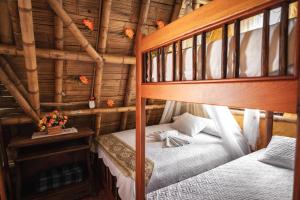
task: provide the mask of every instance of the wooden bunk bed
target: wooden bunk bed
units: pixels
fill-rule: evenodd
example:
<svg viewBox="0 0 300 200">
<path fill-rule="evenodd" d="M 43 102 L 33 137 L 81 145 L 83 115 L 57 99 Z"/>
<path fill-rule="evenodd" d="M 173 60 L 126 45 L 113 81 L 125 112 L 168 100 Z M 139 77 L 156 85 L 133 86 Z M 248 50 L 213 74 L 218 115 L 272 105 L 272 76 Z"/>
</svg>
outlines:
<svg viewBox="0 0 300 200">
<path fill-rule="evenodd" d="M 298 135 L 296 151 L 295 171 L 294 178 L 294 199 L 300 199 L 300 180 L 296 178 L 300 175 L 299 104 L 300 99 L 299 96 L 299 45 L 299 23 L 297 23 L 296 33 L 294 69 L 293 74 L 288 74 L 287 52 L 288 16 L 288 10 L 290 1 L 284 0 L 249 0 L 241 1 L 237 0 L 225 1 L 217 0 L 145 37 L 138 35 L 136 47 L 137 64 L 136 93 L 136 174 L 136 199 L 145 199 L 145 123 L 146 119 L 145 112 L 146 98 L 158 99 L 210 104 L 215 105 L 225 105 L 238 108 L 252 108 L 265 110 L 267 114 L 267 134 L 270 140 L 272 133 L 272 115 L 273 111 L 295 113 L 298 115 Z M 217 80 L 205 80 L 205 71 L 206 67 L 205 58 L 205 53 L 202 53 L 201 74 L 197 74 L 196 45 L 193 45 L 193 80 L 183 80 L 182 54 L 182 41 L 186 39 L 191 38 L 197 42 L 197 36 L 201 35 L 202 44 L 205 44 L 206 37 L 206 33 L 217 28 L 222 28 L 223 32 L 222 41 L 222 78 Z M 251 77 L 245 78 L 239 77 L 240 65 L 240 20 L 262 13 L 264 17 L 262 40 L 262 58 L 261 77 Z M 279 76 L 268 76 L 269 41 L 269 18 L 270 10 L 281 6 L 281 15 L 279 49 L 280 60 L 279 63 Z M 164 61 L 157 65 L 157 82 L 153 82 L 148 77 L 152 77 L 153 70 L 149 60 L 152 51 L 158 52 L 158 57 L 163 60 L 165 55 L 163 52 L 164 47 L 173 45 L 173 81 L 165 81 L 165 67 Z M 235 59 L 234 66 L 234 78 L 227 78 L 227 52 L 228 48 L 227 41 L 228 36 L 227 34 L 228 26 L 234 22 L 235 47 L 234 52 Z M 202 45 L 202 52 L 205 52 L 205 45 Z M 175 75 L 178 70 L 178 76 Z"/>
</svg>

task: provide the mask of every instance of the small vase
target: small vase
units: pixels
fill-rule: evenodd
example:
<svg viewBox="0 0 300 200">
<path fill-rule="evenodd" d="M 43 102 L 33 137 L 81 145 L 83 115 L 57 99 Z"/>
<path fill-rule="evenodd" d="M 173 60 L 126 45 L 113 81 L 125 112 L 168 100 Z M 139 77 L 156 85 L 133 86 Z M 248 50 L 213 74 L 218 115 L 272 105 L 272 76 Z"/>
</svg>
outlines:
<svg viewBox="0 0 300 200">
<path fill-rule="evenodd" d="M 47 131 L 49 135 L 58 134 L 62 132 L 62 130 L 61 126 L 56 126 L 54 127 L 49 127 L 48 126 Z"/>
</svg>

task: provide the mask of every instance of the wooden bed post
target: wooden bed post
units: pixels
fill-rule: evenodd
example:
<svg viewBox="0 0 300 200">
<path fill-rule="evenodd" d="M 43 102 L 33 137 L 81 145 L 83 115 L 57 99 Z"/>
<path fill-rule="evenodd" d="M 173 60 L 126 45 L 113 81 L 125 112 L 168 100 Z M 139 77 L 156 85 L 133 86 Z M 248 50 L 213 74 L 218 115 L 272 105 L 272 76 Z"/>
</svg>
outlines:
<svg viewBox="0 0 300 200">
<path fill-rule="evenodd" d="M 294 177 L 294 186 L 293 199 L 295 200 L 299 200 L 300 198 L 300 150 L 300 89 L 300 68 L 299 70 L 300 66 L 299 67 L 300 61 L 300 38 L 299 40 L 300 34 L 300 30 L 299 13 L 296 28 L 296 39 L 295 46 L 296 44 L 295 51 L 295 74 L 298 79 L 298 92 L 297 96 L 298 100 L 297 111 L 297 133 L 296 148 Z M 300 1 L 298 1 L 298 12 L 300 8 Z"/>
<path fill-rule="evenodd" d="M 138 37 L 136 41 L 136 58 L 137 56 L 136 65 L 136 198 L 137 200 L 141 200 L 145 199 L 145 127 L 146 123 L 145 122 L 146 118 L 145 113 L 145 107 L 146 99 L 142 98 L 141 90 L 142 76 L 142 64 L 141 41 L 142 37 L 140 33 L 137 37 Z"/>
</svg>

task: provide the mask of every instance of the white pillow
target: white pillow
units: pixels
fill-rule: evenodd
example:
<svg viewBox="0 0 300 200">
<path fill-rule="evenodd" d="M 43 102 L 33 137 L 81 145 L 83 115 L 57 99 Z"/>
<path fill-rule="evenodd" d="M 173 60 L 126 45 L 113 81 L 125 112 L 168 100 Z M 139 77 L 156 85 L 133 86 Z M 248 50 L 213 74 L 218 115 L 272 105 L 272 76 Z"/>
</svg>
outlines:
<svg viewBox="0 0 300 200">
<path fill-rule="evenodd" d="M 204 129 L 207 124 L 207 121 L 202 119 L 204 119 L 205 118 L 198 117 L 188 113 L 184 113 L 184 114 L 178 117 L 175 122 L 171 124 L 171 126 L 179 131 L 184 134 L 188 135 L 192 137 L 194 136 Z"/>
<path fill-rule="evenodd" d="M 267 147 L 264 153 L 257 159 L 260 161 L 264 163 L 289 169 L 294 169 L 295 155 L 295 153 L 296 139 L 294 138 L 279 136 L 273 136 L 271 141 Z"/>
<path fill-rule="evenodd" d="M 202 131 L 208 134 L 218 137 L 220 137 L 219 130 L 217 125 L 214 120 L 205 118 L 202 119 L 205 119 L 207 121 L 207 125 L 206 126 Z"/>
<path fill-rule="evenodd" d="M 205 121 L 206 125 L 202 131 L 203 132 L 204 132 L 211 135 L 218 137 L 220 137 L 220 136 L 219 132 L 218 127 L 214 121 L 214 120 L 206 118 L 198 117 L 203 121 Z M 172 118 L 174 122 L 175 121 L 181 116 L 181 115 L 179 116 L 175 116 Z"/>
</svg>

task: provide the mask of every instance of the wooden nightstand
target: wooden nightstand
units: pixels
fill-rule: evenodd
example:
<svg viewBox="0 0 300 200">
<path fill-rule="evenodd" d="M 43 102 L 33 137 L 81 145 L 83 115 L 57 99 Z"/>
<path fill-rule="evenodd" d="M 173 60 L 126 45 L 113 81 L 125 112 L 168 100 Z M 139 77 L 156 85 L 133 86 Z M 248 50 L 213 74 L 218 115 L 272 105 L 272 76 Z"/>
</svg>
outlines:
<svg viewBox="0 0 300 200">
<path fill-rule="evenodd" d="M 90 150 L 91 140 L 94 133 L 91 129 L 79 129 L 77 133 L 53 136 L 45 138 L 32 139 L 28 137 L 21 136 L 13 137 L 8 145 L 8 147 L 12 153 L 12 159 L 15 164 L 16 176 L 16 196 L 18 200 L 31 199 L 67 199 L 65 200 L 78 199 L 91 194 L 93 183 L 93 176 L 90 161 Z M 34 186 L 37 179 L 37 174 L 43 171 L 68 165 L 79 162 L 83 168 L 83 180 L 78 183 L 72 183 L 67 185 L 63 185 L 57 188 L 42 192 L 36 192 Z"/>
</svg>

